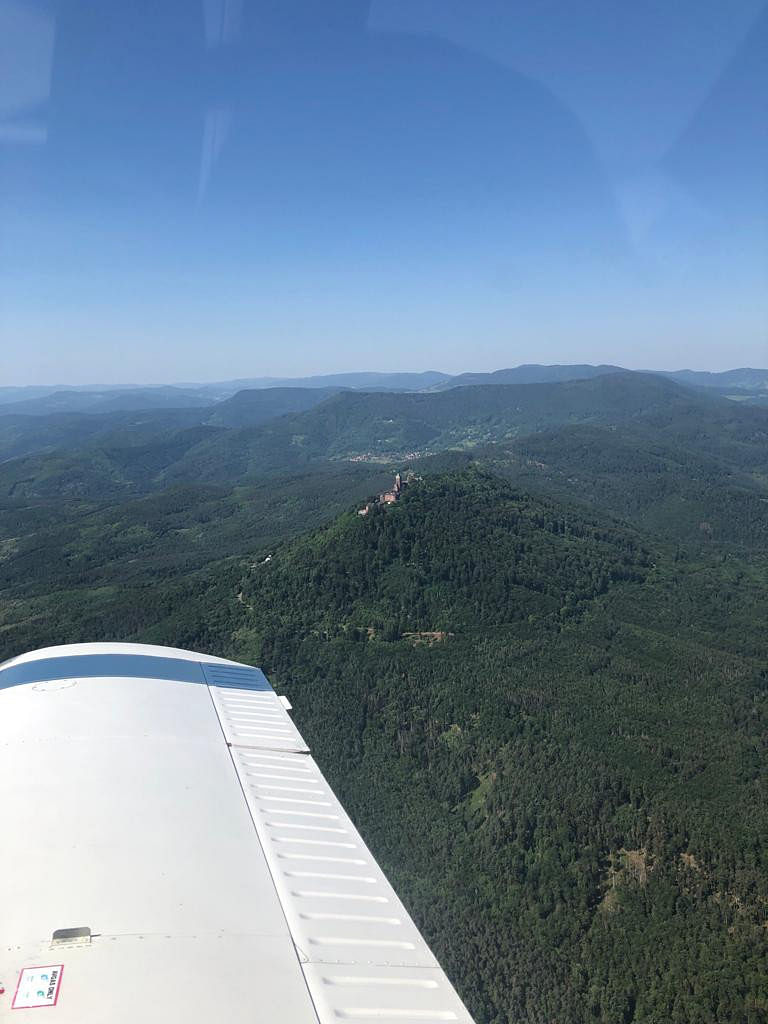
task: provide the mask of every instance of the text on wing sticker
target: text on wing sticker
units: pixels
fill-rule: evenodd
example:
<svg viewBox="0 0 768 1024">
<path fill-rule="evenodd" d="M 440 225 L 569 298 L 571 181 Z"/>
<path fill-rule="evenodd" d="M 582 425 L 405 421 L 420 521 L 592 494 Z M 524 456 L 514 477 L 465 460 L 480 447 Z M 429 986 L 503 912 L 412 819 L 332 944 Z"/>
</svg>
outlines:
<svg viewBox="0 0 768 1024">
<path fill-rule="evenodd" d="M 23 968 L 20 974 L 11 1010 L 56 1006 L 58 999 L 64 965 L 59 965 Z"/>
</svg>

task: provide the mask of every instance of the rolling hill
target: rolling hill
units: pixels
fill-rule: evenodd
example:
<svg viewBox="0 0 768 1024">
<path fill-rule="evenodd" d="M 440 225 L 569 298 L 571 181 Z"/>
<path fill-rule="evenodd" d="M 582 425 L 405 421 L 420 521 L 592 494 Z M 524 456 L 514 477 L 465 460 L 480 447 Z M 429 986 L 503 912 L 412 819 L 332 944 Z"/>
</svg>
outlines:
<svg viewBox="0 0 768 1024">
<path fill-rule="evenodd" d="M 217 403 L 201 400 L 191 403 L 191 407 L 171 408 L 150 406 L 106 411 L 89 405 L 87 411 L 58 412 L 54 413 L 10 412 L 23 403 L 0 405 L 0 461 L 45 451 L 68 452 L 85 446 L 130 447 L 145 444 L 155 437 L 161 441 L 168 432 L 194 427 L 238 427 L 258 425 L 276 417 L 305 410 L 338 393 L 338 389 L 306 388 L 274 388 L 242 391 Z M 49 402 L 46 398 L 31 400 L 43 403 Z M 120 396 L 116 401 L 119 405 L 124 399 Z M 72 392 L 78 397 L 84 393 Z"/>
<path fill-rule="evenodd" d="M 6 405 L 8 414 L 43 415 L 56 412 L 95 412 L 126 411 L 142 409 L 207 406 L 228 399 L 240 391 L 291 388 L 330 390 L 352 389 L 367 390 L 408 391 L 426 390 L 448 379 L 449 375 L 435 371 L 387 373 L 373 372 L 344 373 L 291 378 L 258 377 L 207 383 L 196 383 L 150 387 L 112 385 L 108 387 L 78 386 L 0 386 L 0 408 Z"/>
<path fill-rule="evenodd" d="M 750 580 L 737 571 L 696 568 L 647 550 L 631 532 L 522 493 L 483 473 L 424 479 L 393 509 L 379 509 L 363 520 L 352 515 L 279 549 L 269 563 L 248 570 L 240 584 L 244 613 L 237 620 L 232 649 L 262 664 L 290 694 L 300 726 L 407 898 L 480 1021 L 756 1021 L 767 997 L 764 902 L 768 897 L 768 867 L 759 837 L 767 826 L 759 766 L 766 712 L 763 569 Z"/>
<path fill-rule="evenodd" d="M 209 385 L 197 385 L 203 390 L 231 389 L 231 393 L 241 390 L 272 388 L 305 388 L 404 391 L 415 391 L 424 390 L 434 386 L 450 376 L 438 371 L 425 371 L 423 372 L 351 372 L 290 378 L 265 377 L 225 382 Z"/>
<path fill-rule="evenodd" d="M 58 413 L 79 413 L 101 414 L 105 413 L 204 407 L 213 404 L 213 400 L 194 390 L 188 390 L 173 387 L 112 389 L 101 391 L 90 391 L 78 389 L 68 389 L 20 399 L 0 402 L 0 415 L 44 416 Z"/>
<path fill-rule="evenodd" d="M 451 450 L 469 451 L 566 426 L 630 427 L 646 443 L 671 443 L 726 463 L 744 473 L 768 473 L 768 410 L 732 402 L 651 374 L 616 373 L 583 380 L 544 384 L 468 386 L 435 393 L 371 393 L 348 391 L 325 397 L 312 408 L 259 421 L 265 414 L 278 412 L 281 402 L 310 402 L 292 390 L 280 392 L 274 404 L 270 392 L 245 392 L 224 406 L 229 423 L 256 421 L 256 426 L 209 426 L 218 410 L 191 410 L 89 420 L 90 428 L 78 417 L 66 426 L 69 431 L 92 430 L 82 449 L 41 453 L 9 461 L 0 467 L 0 494 L 9 497 L 46 497 L 62 491 L 87 497 L 109 492 L 138 493 L 186 481 L 229 484 L 263 474 L 299 470 L 325 460 L 402 461 Z M 57 423 L 46 420 L 45 431 L 53 431 Z"/>
<path fill-rule="evenodd" d="M 740 368 L 718 372 L 696 371 L 686 369 L 675 371 L 656 371 L 675 380 L 680 383 L 694 386 L 718 389 L 720 392 L 731 390 L 750 392 L 765 392 L 768 388 L 768 370 L 751 368 Z"/>
<path fill-rule="evenodd" d="M 218 403 L 204 418 L 205 425 L 231 427 L 256 426 L 276 417 L 308 410 L 340 392 L 340 388 L 302 387 L 273 387 L 262 389 L 247 389 L 239 391 L 230 398 Z"/>
<path fill-rule="evenodd" d="M 161 437 L 167 432 L 197 425 L 205 418 L 199 409 L 124 411 L 97 414 L 79 413 L 58 413 L 42 415 L 0 414 L 0 462 L 44 452 L 70 452 L 98 444 L 139 445 Z"/>
<path fill-rule="evenodd" d="M 513 368 L 508 368 L 486 373 L 465 373 L 454 376 L 437 384 L 432 390 L 443 390 L 457 387 L 493 384 L 522 384 L 558 382 L 593 378 L 607 374 L 628 372 L 621 367 L 608 365 L 572 364 L 556 365 L 524 364 Z"/>
<path fill-rule="evenodd" d="M 764 548 L 768 540 L 768 482 L 763 475 L 735 465 L 721 454 L 699 451 L 693 446 L 680 447 L 668 433 L 663 439 L 629 424 L 611 428 L 578 424 L 524 437 L 510 445 L 498 446 L 476 453 L 477 459 L 528 490 L 570 502 L 574 502 L 633 524 L 645 534 L 666 540 L 692 551 L 731 546 L 744 551 Z"/>
</svg>

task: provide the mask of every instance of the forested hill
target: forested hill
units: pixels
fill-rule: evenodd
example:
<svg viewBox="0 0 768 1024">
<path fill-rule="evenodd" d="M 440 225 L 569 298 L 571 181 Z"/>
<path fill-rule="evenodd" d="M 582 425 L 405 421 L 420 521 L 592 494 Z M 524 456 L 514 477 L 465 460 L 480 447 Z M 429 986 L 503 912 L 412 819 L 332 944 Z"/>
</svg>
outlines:
<svg viewBox="0 0 768 1024">
<path fill-rule="evenodd" d="M 405 498 L 394 508 L 373 507 L 366 518 L 351 512 L 326 529 L 306 535 L 277 553 L 253 573 L 251 597 L 265 642 L 272 643 L 295 624 L 310 620 L 328 636 L 381 636 L 394 640 L 409 631 L 448 631 L 461 633 L 525 621 L 530 624 L 560 616 L 607 591 L 612 584 L 624 580 L 640 581 L 648 570 L 649 556 L 633 533 L 591 520 L 552 503 L 520 495 L 508 483 L 472 468 L 465 473 L 417 480 L 407 488 Z"/>
<path fill-rule="evenodd" d="M 349 512 L 329 526 L 284 545 L 246 571 L 230 604 L 234 634 L 219 639 L 235 657 L 261 664 L 294 703 L 297 722 L 480 1022 L 689 1024 L 763 1021 L 768 1007 L 768 860 L 764 843 L 768 822 L 761 763 L 768 731 L 768 642 L 765 636 L 765 569 L 690 566 L 645 548 L 633 532 L 523 494 L 488 473 L 471 471 L 417 481 L 395 507 L 374 507 L 365 518 Z"/>
</svg>

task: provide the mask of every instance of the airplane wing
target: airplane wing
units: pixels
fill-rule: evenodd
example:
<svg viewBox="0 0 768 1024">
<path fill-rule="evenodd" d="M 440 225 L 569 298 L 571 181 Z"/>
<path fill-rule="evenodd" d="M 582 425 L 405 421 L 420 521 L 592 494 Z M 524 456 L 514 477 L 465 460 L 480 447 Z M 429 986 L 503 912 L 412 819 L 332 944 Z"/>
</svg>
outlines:
<svg viewBox="0 0 768 1024">
<path fill-rule="evenodd" d="M 4 821 L 0 843 L 0 1021 L 15 1021 L 17 1009 L 47 1008 L 50 1024 L 159 1024 L 163 1022 L 249 1024 L 379 1024 L 472 1023 L 469 1014 L 311 756 L 286 707 L 257 668 L 176 649 L 126 644 L 86 644 L 41 650 L 0 664 L 0 807 Z"/>
</svg>

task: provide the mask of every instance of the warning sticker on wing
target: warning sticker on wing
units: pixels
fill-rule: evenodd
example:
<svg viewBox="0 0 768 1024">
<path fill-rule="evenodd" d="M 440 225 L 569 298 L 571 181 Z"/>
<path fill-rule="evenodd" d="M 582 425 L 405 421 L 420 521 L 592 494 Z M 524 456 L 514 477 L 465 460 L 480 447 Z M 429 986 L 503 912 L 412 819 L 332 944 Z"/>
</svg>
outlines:
<svg viewBox="0 0 768 1024">
<path fill-rule="evenodd" d="M 28 967 L 21 970 L 11 1010 L 56 1006 L 58 999 L 64 965 L 54 965 L 42 967 Z"/>
</svg>

